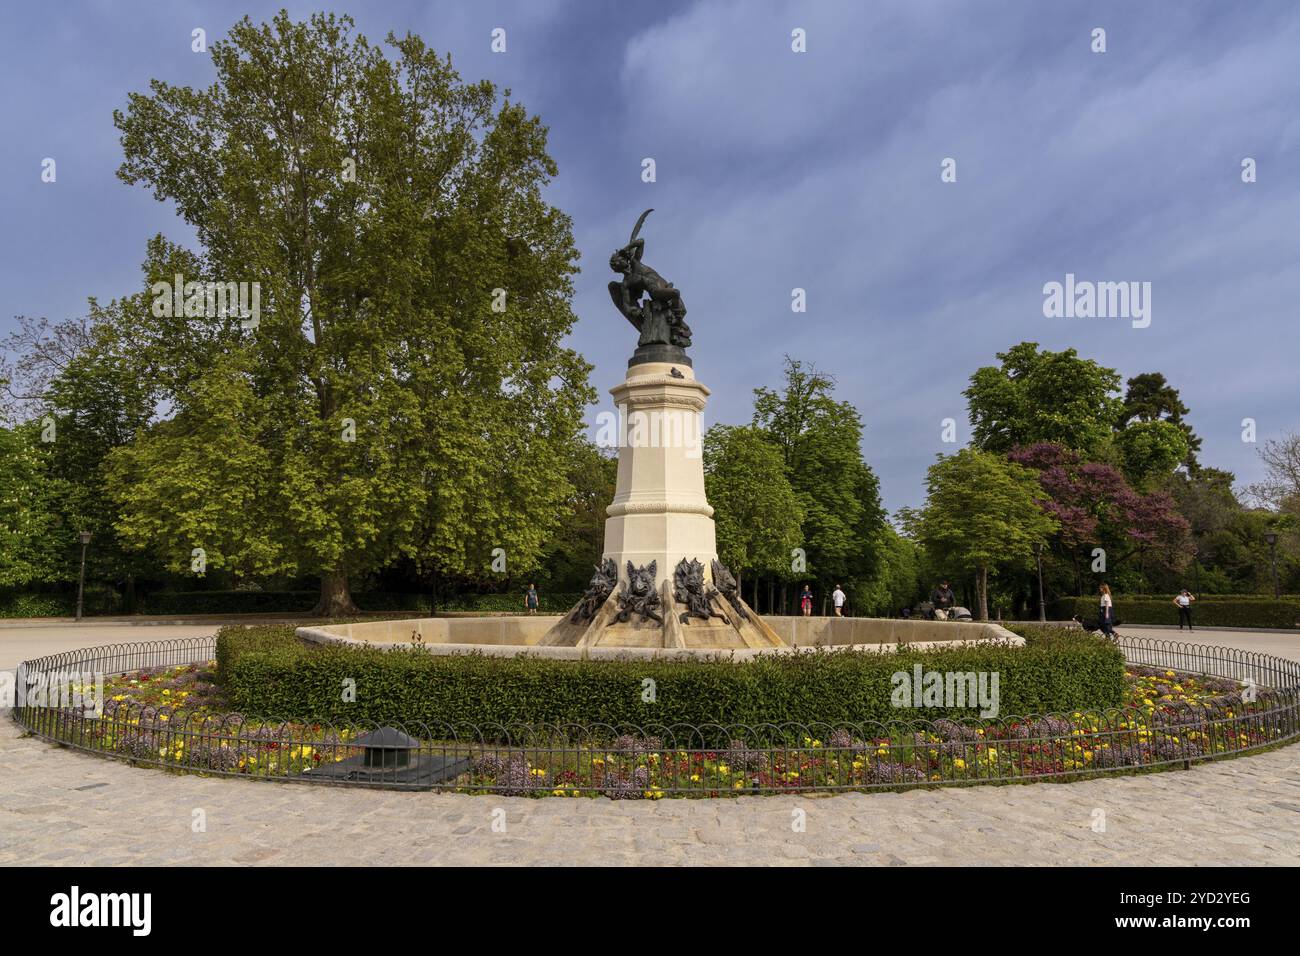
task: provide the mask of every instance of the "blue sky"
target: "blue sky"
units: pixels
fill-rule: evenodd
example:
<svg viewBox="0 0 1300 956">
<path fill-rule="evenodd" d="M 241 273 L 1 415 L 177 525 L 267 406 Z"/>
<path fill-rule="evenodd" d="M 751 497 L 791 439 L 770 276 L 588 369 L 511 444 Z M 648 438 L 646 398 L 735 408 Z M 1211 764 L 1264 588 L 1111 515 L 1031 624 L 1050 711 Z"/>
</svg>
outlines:
<svg viewBox="0 0 1300 956">
<path fill-rule="evenodd" d="M 969 436 L 962 390 L 973 370 L 1022 339 L 1079 351 L 1128 375 L 1160 370 L 1180 389 L 1204 444 L 1202 461 L 1234 471 L 1243 484 L 1261 477 L 1254 446 L 1241 441 L 1241 419 L 1256 419 L 1260 441 L 1300 427 L 1300 376 L 1296 375 L 1300 137 L 1300 5 L 1150 2 L 734 2 L 617 4 L 612 2 L 340 2 L 324 8 L 351 14 L 371 40 L 410 30 L 449 54 L 465 79 L 491 78 L 544 118 L 560 173 L 548 197 L 572 216 L 582 256 L 572 345 L 592 360 L 604 408 L 635 341 L 607 297 L 607 258 L 648 206 L 646 260 L 682 290 L 695 336 L 695 371 L 713 390 L 708 421 L 747 421 L 754 385 L 775 385 L 786 353 L 831 372 L 865 419 L 864 454 L 880 476 L 888 508 L 921 503 L 925 468 L 943 451 L 941 420 L 956 418 L 960 443 Z M 204 86 L 213 78 L 209 58 L 189 50 L 194 27 L 217 39 L 243 13 L 266 20 L 282 5 L 300 17 L 321 4 L 71 2 L 5 5 L 0 12 L 0 334 L 21 314 L 62 319 L 82 313 L 88 294 L 104 299 L 137 290 L 146 239 L 155 233 L 192 241 L 171 207 L 114 177 L 121 156 L 111 113 L 152 78 Z M 1088 280 L 1151 282 L 1152 322 L 1140 330 L 1126 320 L 1044 318 L 1042 286 L 1069 273 Z M 57 159 L 57 183 L 40 182 L 44 157 Z M 656 159 L 657 183 L 641 182 L 642 158 Z M 807 289 L 807 313 L 789 308 L 795 286 Z M 507 53 L 491 52 L 491 30 L 506 29 Z M 1240 181 L 1245 157 L 1257 161 L 1258 182 Z M 957 161 L 957 182 L 941 182 L 940 162 Z M 790 51 L 794 28 L 806 30 L 807 53 Z M 1095 27 L 1107 30 L 1104 55 L 1090 50 Z"/>
</svg>

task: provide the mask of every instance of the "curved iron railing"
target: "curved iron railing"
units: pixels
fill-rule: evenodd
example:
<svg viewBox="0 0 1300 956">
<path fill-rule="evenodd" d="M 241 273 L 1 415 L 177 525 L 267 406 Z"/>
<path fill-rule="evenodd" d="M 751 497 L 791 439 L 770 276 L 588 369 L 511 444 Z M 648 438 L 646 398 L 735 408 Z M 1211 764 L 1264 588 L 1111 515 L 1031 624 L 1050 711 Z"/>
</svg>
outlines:
<svg viewBox="0 0 1300 956">
<path fill-rule="evenodd" d="M 1062 779 L 1172 767 L 1258 751 L 1300 737 L 1300 663 L 1240 649 L 1121 637 L 1119 644 L 1131 665 L 1236 682 L 1220 696 L 1199 702 L 988 719 L 871 721 L 845 724 L 795 723 L 642 726 L 399 722 L 342 724 L 208 712 L 205 708 L 158 707 L 131 700 L 107 700 L 99 714 L 47 701 L 19 699 L 15 721 L 38 737 L 85 751 L 171 769 L 272 780 L 403 789 L 432 789 L 522 795 L 605 795 L 616 799 L 832 790 L 856 790 Z M 26 662 L 17 669 L 18 689 L 79 674 L 111 674 L 206 664 L 216 651 L 214 637 L 87 648 Z"/>
</svg>

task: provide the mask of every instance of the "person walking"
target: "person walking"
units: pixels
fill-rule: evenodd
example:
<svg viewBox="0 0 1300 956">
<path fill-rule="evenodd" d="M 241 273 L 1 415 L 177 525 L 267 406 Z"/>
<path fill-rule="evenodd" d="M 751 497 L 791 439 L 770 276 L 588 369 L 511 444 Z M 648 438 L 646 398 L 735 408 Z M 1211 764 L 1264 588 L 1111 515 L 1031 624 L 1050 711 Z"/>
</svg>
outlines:
<svg viewBox="0 0 1300 956">
<path fill-rule="evenodd" d="M 808 617 L 812 615 L 813 599 L 813 595 L 809 584 L 805 584 L 800 597 L 800 605 L 802 616 Z"/>
<path fill-rule="evenodd" d="M 1114 618 L 1113 601 L 1110 588 L 1107 584 L 1101 583 L 1099 590 L 1100 597 L 1099 604 L 1099 629 L 1107 637 L 1113 640 L 1114 636 L 1113 626 Z"/>
<path fill-rule="evenodd" d="M 537 613 L 539 601 L 537 588 L 535 583 L 531 583 L 525 594 L 525 607 L 528 614 L 532 615 Z"/>
<path fill-rule="evenodd" d="M 835 615 L 838 617 L 843 617 L 843 610 L 846 599 L 846 594 L 837 583 L 832 595 Z"/>
<path fill-rule="evenodd" d="M 1178 609 L 1178 616 L 1179 630 L 1182 631 L 1185 620 L 1189 631 L 1194 631 L 1192 620 L 1192 605 L 1196 598 L 1187 589 L 1183 589 L 1174 599 L 1173 603 Z"/>
</svg>

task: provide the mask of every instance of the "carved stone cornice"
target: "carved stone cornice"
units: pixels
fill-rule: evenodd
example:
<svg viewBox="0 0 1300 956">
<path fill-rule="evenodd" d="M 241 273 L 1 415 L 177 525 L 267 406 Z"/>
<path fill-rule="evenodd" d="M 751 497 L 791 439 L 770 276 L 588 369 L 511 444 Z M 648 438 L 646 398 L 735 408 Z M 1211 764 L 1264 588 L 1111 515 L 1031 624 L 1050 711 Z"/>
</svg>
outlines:
<svg viewBox="0 0 1300 956">
<path fill-rule="evenodd" d="M 616 502 L 607 507 L 607 516 L 614 517 L 630 514 L 659 514 L 664 513 L 697 514 L 712 518 L 715 510 L 706 503 L 673 502 L 658 500 L 642 501 Z"/>
</svg>

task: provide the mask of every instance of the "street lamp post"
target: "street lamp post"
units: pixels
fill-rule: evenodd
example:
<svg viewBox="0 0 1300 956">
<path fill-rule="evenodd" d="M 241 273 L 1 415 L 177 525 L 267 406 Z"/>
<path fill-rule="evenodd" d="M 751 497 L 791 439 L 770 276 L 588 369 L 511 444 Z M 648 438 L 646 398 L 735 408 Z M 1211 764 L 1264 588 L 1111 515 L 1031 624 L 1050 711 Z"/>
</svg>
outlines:
<svg viewBox="0 0 1300 956">
<path fill-rule="evenodd" d="M 1280 598 L 1280 591 L 1279 582 L 1276 565 L 1276 543 L 1279 536 L 1274 532 L 1267 532 L 1264 536 L 1270 548 L 1271 571 L 1273 580 L 1275 600 Z"/>
<path fill-rule="evenodd" d="M 1034 549 L 1036 557 L 1037 569 L 1038 601 L 1038 612 L 1039 620 L 1042 624 L 1046 622 L 1046 618 L 1043 589 L 1042 566 L 1042 560 L 1043 544 L 1040 542 L 1035 544 Z"/>
<path fill-rule="evenodd" d="M 1194 586 L 1197 593 L 1200 591 L 1199 582 L 1199 548 L 1195 545 L 1192 546 L 1192 551 L 1194 562 Z"/>
<path fill-rule="evenodd" d="M 75 619 L 79 622 L 83 617 L 84 588 L 86 559 L 86 551 L 92 535 L 90 531 L 83 531 L 78 535 L 81 546 L 81 556 L 78 593 Z"/>
</svg>

